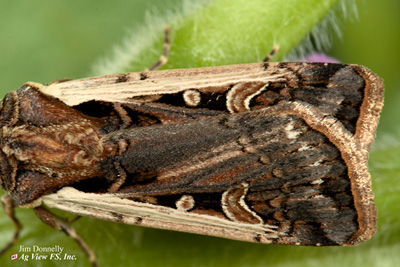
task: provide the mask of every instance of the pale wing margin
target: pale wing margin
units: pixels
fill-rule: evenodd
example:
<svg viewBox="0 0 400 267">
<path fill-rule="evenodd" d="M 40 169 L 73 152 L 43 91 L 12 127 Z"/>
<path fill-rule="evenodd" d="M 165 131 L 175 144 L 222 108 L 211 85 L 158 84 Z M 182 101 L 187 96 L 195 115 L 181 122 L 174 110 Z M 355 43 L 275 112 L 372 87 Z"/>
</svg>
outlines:
<svg viewBox="0 0 400 267">
<path fill-rule="evenodd" d="M 270 243 L 274 240 L 286 234 L 279 232 L 276 226 L 265 224 L 251 224 L 231 221 L 225 218 L 177 210 L 172 208 L 134 201 L 114 194 L 108 193 L 101 194 L 93 193 L 86 193 L 70 187 L 66 187 L 53 194 L 43 196 L 31 204 L 37 206 L 43 204 L 51 208 L 55 208 L 72 213 L 84 216 L 110 221 L 143 226 L 208 235 L 251 242 Z"/>
</svg>

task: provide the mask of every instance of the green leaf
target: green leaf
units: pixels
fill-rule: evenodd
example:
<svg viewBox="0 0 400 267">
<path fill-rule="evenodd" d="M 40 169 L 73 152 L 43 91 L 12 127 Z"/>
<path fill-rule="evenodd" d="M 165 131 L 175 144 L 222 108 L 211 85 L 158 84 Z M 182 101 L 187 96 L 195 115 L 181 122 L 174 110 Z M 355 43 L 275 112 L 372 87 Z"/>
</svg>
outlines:
<svg viewBox="0 0 400 267">
<path fill-rule="evenodd" d="M 280 51 L 273 60 L 279 61 L 299 44 L 334 7 L 338 0 L 308 0 L 304 1 L 290 0 L 225 0 L 203 1 L 185 1 L 183 7 L 177 8 L 163 16 L 155 16 L 149 17 L 144 25 L 132 31 L 131 35 L 127 37 L 122 45 L 116 48 L 114 52 L 105 63 L 100 63 L 95 67 L 94 74 L 98 75 L 124 72 L 141 71 L 152 65 L 160 56 L 162 49 L 162 30 L 164 25 L 170 25 L 172 30 L 172 44 L 168 64 L 164 67 L 169 69 L 236 64 L 254 62 L 260 62 L 276 44 L 280 46 Z M 321 32 L 318 38 L 325 39 L 324 33 Z"/>
</svg>

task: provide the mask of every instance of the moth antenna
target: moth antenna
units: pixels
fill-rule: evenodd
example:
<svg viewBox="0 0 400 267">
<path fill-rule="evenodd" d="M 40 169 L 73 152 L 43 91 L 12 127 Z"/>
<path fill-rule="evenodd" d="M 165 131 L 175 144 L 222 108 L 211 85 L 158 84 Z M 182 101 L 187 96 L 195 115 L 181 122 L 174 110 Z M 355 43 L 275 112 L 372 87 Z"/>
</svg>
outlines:
<svg viewBox="0 0 400 267">
<path fill-rule="evenodd" d="M 82 217 L 83 216 L 77 215 L 76 217 L 69 221 L 70 224 L 74 223 L 76 221 Z"/>
<path fill-rule="evenodd" d="M 165 27 L 164 25 L 164 39 L 163 52 L 159 59 L 158 58 L 157 62 L 152 65 L 147 71 L 151 71 L 156 70 L 160 68 L 165 65 L 168 61 L 168 56 L 170 49 L 170 28 L 167 24 Z"/>
<path fill-rule="evenodd" d="M 15 230 L 14 235 L 12 239 L 0 252 L 0 256 L 1 256 L 6 252 L 17 242 L 19 238 L 19 234 L 22 229 L 22 226 L 17 218 L 16 219 L 15 212 L 15 206 L 13 201 L 10 196 L 6 195 L 1 196 L 1 201 L 2 207 L 5 213 L 12 221 L 15 227 Z"/>
<path fill-rule="evenodd" d="M 273 55 L 277 53 L 278 52 L 280 47 L 278 46 L 280 45 L 274 45 L 272 49 L 268 55 L 264 58 L 263 62 L 268 62 L 272 59 Z"/>
<path fill-rule="evenodd" d="M 72 223 L 54 214 L 44 207 L 40 206 L 33 209 L 38 218 L 40 219 L 49 226 L 58 230 L 62 231 L 71 238 L 76 241 L 88 258 L 93 267 L 98 267 L 96 256 L 92 249 L 88 245 L 81 236 L 77 234 L 77 233 L 72 225 Z"/>
</svg>

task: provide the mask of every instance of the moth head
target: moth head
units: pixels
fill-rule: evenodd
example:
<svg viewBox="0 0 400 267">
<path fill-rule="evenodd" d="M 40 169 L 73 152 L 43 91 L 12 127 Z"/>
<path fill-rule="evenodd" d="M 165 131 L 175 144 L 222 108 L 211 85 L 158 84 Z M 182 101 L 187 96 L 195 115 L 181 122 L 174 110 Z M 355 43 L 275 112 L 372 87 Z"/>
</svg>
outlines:
<svg viewBox="0 0 400 267">
<path fill-rule="evenodd" d="M 11 159 L 2 151 L 0 151 L 0 186 L 6 191 L 10 193 L 10 192 L 14 190 L 16 183 L 16 169 L 17 171 L 15 160 Z"/>
<path fill-rule="evenodd" d="M 13 126 L 17 122 L 19 114 L 19 110 L 18 97 L 17 92 L 13 91 L 5 96 L 0 105 L 0 186 L 8 192 L 11 192 L 15 187 L 16 164 L 14 160 L 8 157 L 8 155 L 3 151 L 4 141 L 4 131 Z"/>
</svg>

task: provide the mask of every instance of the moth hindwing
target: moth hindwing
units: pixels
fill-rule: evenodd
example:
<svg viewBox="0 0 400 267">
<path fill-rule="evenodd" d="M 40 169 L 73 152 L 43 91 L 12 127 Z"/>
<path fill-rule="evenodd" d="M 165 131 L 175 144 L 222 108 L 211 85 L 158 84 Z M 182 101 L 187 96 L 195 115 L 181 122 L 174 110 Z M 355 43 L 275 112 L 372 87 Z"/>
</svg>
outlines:
<svg viewBox="0 0 400 267">
<path fill-rule="evenodd" d="M 368 152 L 373 141 L 383 101 L 383 85 L 381 79 L 364 67 L 355 65 L 316 63 L 258 63 L 252 64 L 192 69 L 130 73 L 67 81 L 44 86 L 36 83 L 26 83 L 16 92 L 9 93 L 3 100 L 0 119 L 1 127 L 1 185 L 20 207 L 48 206 L 85 216 L 131 224 L 202 234 L 253 242 L 299 245 L 355 245 L 371 237 L 376 229 L 376 213 L 367 165 Z"/>
</svg>

